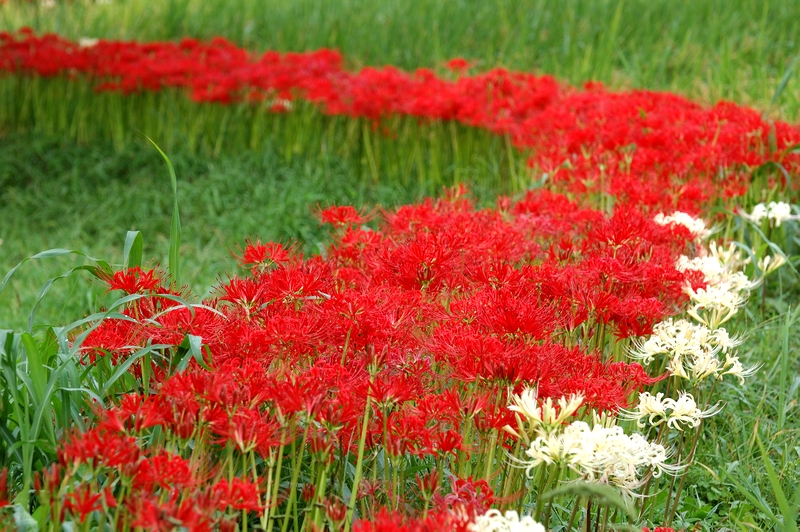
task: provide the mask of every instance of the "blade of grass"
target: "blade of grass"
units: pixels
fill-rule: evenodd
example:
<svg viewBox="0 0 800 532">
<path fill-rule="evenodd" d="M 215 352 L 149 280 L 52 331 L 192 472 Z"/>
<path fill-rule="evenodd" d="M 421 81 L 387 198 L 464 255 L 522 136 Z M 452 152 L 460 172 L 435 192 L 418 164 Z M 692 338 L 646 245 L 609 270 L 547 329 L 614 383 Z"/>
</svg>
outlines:
<svg viewBox="0 0 800 532">
<path fill-rule="evenodd" d="M 140 231 L 128 231 L 125 240 L 123 257 L 123 261 L 126 268 L 133 268 L 142 265 L 143 247 L 143 239 Z"/>
<path fill-rule="evenodd" d="M 794 498 L 794 504 L 790 505 L 776 473 L 763 443 L 760 437 L 756 436 L 756 441 L 758 445 L 767 475 L 783 519 L 782 528 L 785 532 L 798 532 L 798 527 L 795 518 L 796 518 L 798 509 L 797 504 L 797 497 Z"/>
<path fill-rule="evenodd" d="M 173 195 L 173 209 L 170 236 L 169 255 L 168 270 L 174 286 L 180 287 L 180 266 L 179 262 L 181 235 L 181 231 L 178 200 L 177 179 L 174 168 L 169 158 L 151 138 L 145 135 L 148 141 L 150 141 L 166 162 L 169 171 Z"/>
</svg>

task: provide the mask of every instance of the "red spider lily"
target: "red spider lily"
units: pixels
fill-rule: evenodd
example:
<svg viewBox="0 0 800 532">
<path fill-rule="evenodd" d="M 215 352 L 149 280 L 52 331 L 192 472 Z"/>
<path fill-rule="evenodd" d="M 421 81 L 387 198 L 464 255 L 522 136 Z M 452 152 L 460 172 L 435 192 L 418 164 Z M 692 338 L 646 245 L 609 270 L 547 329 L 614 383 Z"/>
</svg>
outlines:
<svg viewBox="0 0 800 532">
<path fill-rule="evenodd" d="M 245 453 L 255 450 L 262 456 L 267 456 L 270 449 L 282 443 L 284 439 L 278 422 L 253 409 L 240 407 L 231 414 L 217 409 L 221 415 L 216 417 L 212 414 L 208 414 L 212 431 L 217 437 L 216 442 L 222 445 L 229 443 L 233 444 L 240 452 Z"/>
<path fill-rule="evenodd" d="M 157 489 L 170 490 L 177 486 L 190 488 L 197 485 L 192 468 L 186 459 L 167 452 L 161 452 L 139 463 L 133 475 L 133 488 L 145 492 L 152 492 Z"/>
<path fill-rule="evenodd" d="M 520 199 L 500 198 L 495 209 L 477 209 L 462 186 L 444 196 L 376 215 L 342 205 L 323 210 L 319 217 L 335 227 L 327 254 L 305 260 L 295 248 L 249 240 L 237 260 L 251 272 L 219 282 L 213 300 L 189 308 L 155 292 L 178 295 L 162 287 L 157 274 L 136 268 L 108 275 L 109 288 L 143 296 L 122 310 L 126 319 L 107 319 L 89 334 L 81 347 L 92 362 L 104 355 L 115 365 L 140 347 L 160 343 L 159 357 L 179 353 L 186 335 L 198 336 L 215 363 L 210 370 L 192 362 L 184 371 L 155 363 L 146 393 L 121 395 L 84 434 L 70 436 L 61 448 L 58 465 L 36 482 L 54 493 L 65 490 L 75 516 L 116 505 L 132 525 L 148 529 L 235 529 L 236 523 L 222 512 L 273 509 L 269 489 L 292 510 L 340 525 L 348 511 L 334 492 L 357 459 L 373 468 L 357 488 L 374 522 L 357 521 L 354 530 L 460 530 L 493 504 L 511 502 L 523 491 L 496 500 L 488 481 L 452 478 L 448 490 L 438 469 L 417 480 L 417 487 L 434 506 L 424 520 L 414 516 L 420 510 L 396 488 L 384 460 L 449 467 L 485 448 L 489 440 L 507 448 L 517 442 L 499 431 L 516 420 L 507 407 L 508 395 L 535 386 L 541 399 L 582 394 L 586 412 L 618 411 L 639 390 L 660 380 L 637 364 L 613 363 L 603 356 L 608 342 L 649 334 L 656 322 L 680 312 L 686 302 L 685 286 L 703 287 L 702 273 L 675 269 L 676 258 L 695 253 L 694 237 L 685 227 L 656 225 L 652 214 L 680 209 L 696 212 L 707 202 L 741 193 L 747 169 L 769 160 L 780 161 L 796 173 L 799 158 L 770 152 L 768 125 L 749 111 L 726 103 L 707 109 L 672 95 L 645 92 L 609 93 L 597 84 L 578 89 L 561 86 L 551 78 L 497 70 L 448 82 L 425 70 L 409 73 L 390 68 L 345 72 L 336 52 L 252 55 L 225 41 L 138 44 L 103 42 L 86 51 L 58 37 L 0 34 L 0 69 L 61 76 L 67 67 L 94 76 L 100 90 L 131 92 L 184 88 L 198 101 L 257 101 L 286 111 L 299 97 L 319 105 L 325 112 L 375 120 L 401 115 L 460 122 L 508 136 L 516 147 L 531 149 L 530 167 L 547 174 L 551 188 L 528 192 Z M 110 484 L 92 496 L 75 472 L 94 468 Z M 797 130 L 779 122 L 771 135 L 780 150 L 800 139 Z M 612 213 L 590 207 L 597 197 L 615 200 Z M 297 468 L 305 475 L 287 488 L 285 471 Z M 248 479 L 221 476 L 235 470 L 246 471 Z M 129 480 L 130 492 L 108 489 Z M 394 514 L 381 507 L 388 502 L 403 510 Z M 138 362 L 130 368 L 136 378 L 143 376 Z M 299 509 L 295 488 L 304 485 Z M 359 227 L 374 217 L 376 229 Z M 218 467 L 221 456 L 232 469 Z M 306 476 L 308 462 L 317 477 Z"/>
<path fill-rule="evenodd" d="M 159 501 L 157 497 L 145 494 L 138 494 L 134 497 L 129 497 L 125 507 L 133 518 L 131 528 L 140 527 L 146 530 L 165 532 L 170 532 L 178 525 L 193 531 L 202 532 L 211 531 L 212 521 L 206 510 L 195 501 L 187 499 L 181 503 L 177 503 L 174 496 L 165 502 Z"/>
<path fill-rule="evenodd" d="M 423 519 L 416 519 L 410 518 L 400 513 L 392 513 L 382 507 L 381 510 L 369 520 L 362 520 L 355 522 L 353 528 L 354 532 L 435 532 L 445 530 L 456 532 L 466 532 L 470 530 L 471 518 L 464 512 L 453 512 L 439 511 L 429 513 L 428 517 Z"/>
<path fill-rule="evenodd" d="M 101 510 L 103 506 L 101 502 L 102 493 L 98 493 L 88 484 L 84 484 L 81 488 L 74 492 L 68 493 L 65 499 L 64 504 L 65 509 L 78 517 L 79 522 L 83 524 L 87 517 L 94 511 Z"/>
<path fill-rule="evenodd" d="M 262 509 L 258 487 L 249 481 L 235 477 L 230 481 L 223 479 L 216 483 L 212 488 L 213 493 L 219 498 L 218 508 L 223 510 L 227 507 L 231 507 L 238 510 L 246 510 L 257 511 Z"/>
<path fill-rule="evenodd" d="M 465 512 L 469 516 L 471 520 L 478 515 L 484 514 L 492 505 L 494 501 L 494 495 L 493 491 L 489 486 L 486 480 L 475 480 L 471 477 L 464 479 L 451 475 L 450 480 L 450 493 L 444 496 L 438 495 L 433 496 L 435 503 L 441 508 L 458 509 Z"/>
<path fill-rule="evenodd" d="M 360 213 L 353 206 L 332 206 L 320 211 L 318 215 L 322 224 L 331 224 L 336 227 L 340 227 L 352 225 L 360 225 L 368 221 L 368 217 Z"/>
<path fill-rule="evenodd" d="M 273 266 L 280 266 L 289 264 L 297 259 L 297 250 L 292 247 L 286 247 L 281 243 L 270 242 L 263 244 L 258 240 L 254 241 L 247 241 L 241 256 L 233 254 L 242 266 L 250 266 L 253 273 L 263 271 Z"/>
<path fill-rule="evenodd" d="M 323 506 L 325 510 L 325 513 L 328 519 L 333 522 L 334 528 L 338 528 L 345 521 L 347 509 L 346 505 L 337 499 L 326 497 L 323 502 Z"/>
<path fill-rule="evenodd" d="M 461 58 L 455 58 L 450 60 L 445 63 L 445 67 L 450 70 L 456 73 L 460 73 L 466 71 L 473 65 L 465 59 Z"/>
<path fill-rule="evenodd" d="M 98 275 L 109 286 L 108 291 L 116 290 L 120 290 L 128 294 L 137 294 L 155 291 L 161 287 L 161 280 L 158 274 L 155 270 L 142 270 L 139 266 L 125 270 L 118 271 L 111 274 L 102 272 Z"/>
<path fill-rule="evenodd" d="M 0 472 L 0 508 L 11 505 L 7 484 L 7 477 L 8 471 L 5 466 Z"/>
<path fill-rule="evenodd" d="M 137 444 L 136 439 L 130 436 L 94 428 L 80 434 L 72 435 L 59 449 L 59 463 L 66 468 L 74 467 L 80 464 L 102 465 L 113 468 L 123 468 L 134 467 L 139 462 L 141 455 L 141 450 Z"/>
</svg>

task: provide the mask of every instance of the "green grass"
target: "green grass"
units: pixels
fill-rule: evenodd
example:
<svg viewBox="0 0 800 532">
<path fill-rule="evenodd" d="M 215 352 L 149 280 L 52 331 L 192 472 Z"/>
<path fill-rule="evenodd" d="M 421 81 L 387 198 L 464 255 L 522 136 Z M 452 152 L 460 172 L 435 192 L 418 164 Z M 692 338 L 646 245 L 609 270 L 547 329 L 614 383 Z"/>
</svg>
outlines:
<svg viewBox="0 0 800 532">
<path fill-rule="evenodd" d="M 800 424 L 798 420 L 798 390 L 800 386 L 800 359 L 797 347 L 800 343 L 799 308 L 795 307 L 765 322 L 744 316 L 735 323 L 737 330 L 747 331 L 748 339 L 742 347 L 745 362 L 765 364 L 758 375 L 743 386 L 735 381 L 725 383 L 720 390 L 719 398 L 726 403 L 723 412 L 707 422 L 705 435 L 697 455 L 697 466 L 691 471 L 686 494 L 683 501 L 683 520 L 687 525 L 695 521 L 719 523 L 736 530 L 797 530 L 794 519 L 784 520 L 780 506 L 781 492 L 775 489 L 771 476 L 777 480 L 788 507 L 794 506 L 795 510 L 800 506 L 800 492 L 796 489 L 800 478 Z"/>
</svg>

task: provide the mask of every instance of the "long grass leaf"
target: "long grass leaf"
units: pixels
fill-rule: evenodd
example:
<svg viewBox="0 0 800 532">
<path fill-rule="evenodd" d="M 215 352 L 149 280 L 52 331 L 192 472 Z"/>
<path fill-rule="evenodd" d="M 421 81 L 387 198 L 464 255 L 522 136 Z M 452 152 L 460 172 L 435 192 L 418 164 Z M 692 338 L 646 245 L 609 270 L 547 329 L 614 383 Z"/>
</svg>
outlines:
<svg viewBox="0 0 800 532">
<path fill-rule="evenodd" d="M 173 282 L 176 286 L 180 286 L 180 271 L 179 254 L 181 239 L 181 230 L 178 201 L 177 178 L 174 168 L 169 158 L 153 140 L 145 135 L 161 155 L 165 161 L 169 171 L 173 195 L 173 210 L 171 227 L 170 232 L 170 241 L 168 270 Z"/>
<path fill-rule="evenodd" d="M 768 454 L 760 437 L 756 436 L 756 441 L 758 445 L 766 472 L 783 519 L 783 530 L 786 532 L 797 532 L 798 528 L 795 519 L 797 511 L 797 506 L 791 507 L 775 471 L 772 463 L 768 456 Z"/>
<path fill-rule="evenodd" d="M 123 374 L 125 374 L 132 364 L 145 355 L 159 349 L 164 349 L 172 347 L 170 344 L 152 344 L 132 354 L 122 363 L 116 367 L 114 372 L 104 384 L 100 392 L 101 396 L 105 397 L 111 388 Z"/>
<path fill-rule="evenodd" d="M 133 268 L 142 265 L 143 249 L 143 239 L 140 231 L 127 231 L 124 247 L 123 261 L 126 268 Z"/>
<path fill-rule="evenodd" d="M 109 264 L 103 260 L 94 258 L 82 252 L 76 250 L 62 249 L 50 249 L 26 258 L 21 261 L 10 270 L 9 270 L 0 283 L 0 292 L 2 292 L 5 287 L 13 276 L 19 269 L 22 265 L 31 260 L 37 260 L 49 258 L 53 258 L 70 254 L 79 256 L 96 263 L 96 264 L 105 269 L 111 269 Z"/>
<path fill-rule="evenodd" d="M 730 475 L 729 479 L 737 489 L 739 493 L 743 496 L 752 504 L 769 518 L 772 522 L 778 522 L 778 518 L 775 514 L 766 504 L 762 499 L 755 497 L 752 490 L 745 486 L 738 480 Z"/>
</svg>

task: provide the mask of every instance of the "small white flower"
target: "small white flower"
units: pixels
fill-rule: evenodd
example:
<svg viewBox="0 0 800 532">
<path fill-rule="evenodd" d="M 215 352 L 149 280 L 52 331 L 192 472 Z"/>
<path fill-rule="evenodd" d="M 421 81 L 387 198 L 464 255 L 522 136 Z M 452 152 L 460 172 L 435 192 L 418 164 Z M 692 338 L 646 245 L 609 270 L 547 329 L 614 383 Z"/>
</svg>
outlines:
<svg viewBox="0 0 800 532">
<path fill-rule="evenodd" d="M 781 225 L 781 223 L 792 219 L 797 219 L 797 216 L 792 216 L 792 210 L 790 204 L 783 202 L 776 202 L 772 201 L 767 206 L 768 216 L 771 221 L 777 227 Z"/>
<path fill-rule="evenodd" d="M 520 517 L 516 511 L 506 511 L 504 515 L 498 509 L 490 509 L 484 515 L 478 516 L 474 522 L 469 526 L 469 530 L 473 532 L 546 532 L 544 526 L 537 522 L 530 516 L 524 516 Z"/>
<path fill-rule="evenodd" d="M 538 393 L 536 388 L 527 388 L 519 395 L 513 394 L 511 399 L 514 403 L 507 408 L 510 410 L 521 414 L 529 421 L 539 425 L 542 421 L 542 416 L 538 401 Z"/>
<path fill-rule="evenodd" d="M 634 347 L 628 355 L 632 358 L 649 364 L 656 356 L 665 356 L 668 360 L 665 368 L 674 376 L 692 381 L 696 383 L 709 377 L 719 378 L 723 375 L 730 374 L 740 377 L 746 377 L 752 374 L 749 370 L 740 369 L 741 365 L 736 365 L 738 359 L 730 353 L 743 342 L 738 336 L 733 337 L 722 327 L 712 330 L 707 325 L 693 323 L 684 319 L 676 320 L 670 318 L 656 325 L 652 335 L 646 340 L 634 340 Z M 646 401 L 662 400 L 657 396 L 651 399 L 645 394 Z M 657 411 L 655 406 L 650 405 L 648 411 Z M 727 355 L 725 361 L 720 359 L 720 353 Z M 699 322 L 703 317 L 698 315 L 696 318 Z M 725 291 L 720 297 L 730 293 Z M 694 312 L 690 308 L 689 315 Z"/>
<path fill-rule="evenodd" d="M 759 270 L 763 273 L 761 274 L 765 276 L 769 274 L 783 266 L 787 262 L 783 255 L 777 254 L 773 256 L 767 255 L 760 259 L 757 264 Z"/>
<path fill-rule="evenodd" d="M 699 426 L 702 420 L 717 414 L 723 408 L 719 404 L 712 407 L 705 411 L 699 409 L 692 395 L 688 393 L 681 392 L 677 400 L 670 400 L 669 409 L 670 409 L 669 418 L 667 421 L 668 426 L 681 430 L 681 423 L 694 427 Z"/>
<path fill-rule="evenodd" d="M 637 410 L 632 412 L 631 411 L 621 410 L 619 415 L 620 419 L 637 420 L 637 426 L 641 428 L 647 424 L 641 420 L 647 419 L 647 423 L 653 426 L 657 426 L 663 422 L 667 416 L 667 406 L 664 401 L 664 394 L 660 392 L 654 396 L 647 392 L 643 392 L 639 394 Z"/>
<path fill-rule="evenodd" d="M 713 329 L 728 321 L 745 302 L 752 290 L 760 284 L 761 279 L 751 282 L 740 269 L 749 261 L 743 260 L 733 244 L 724 249 L 713 241 L 709 243 L 708 253 L 692 259 L 684 256 L 680 257 L 675 266 L 680 271 L 693 270 L 702 272 L 706 286 L 695 289 L 687 284 L 684 288 L 694 304 L 687 312 L 691 317 Z"/>
<path fill-rule="evenodd" d="M 718 328 L 713 331 L 711 340 L 715 345 L 719 347 L 722 353 L 727 353 L 732 349 L 739 346 L 744 341 L 738 336 L 731 337 L 725 328 Z"/>
<path fill-rule="evenodd" d="M 553 399 L 549 397 L 542 401 L 540 405 L 536 388 L 527 388 L 519 395 L 511 395 L 512 404 L 508 406 L 509 410 L 521 414 L 530 422 L 537 433 L 549 432 L 559 427 L 583 405 L 583 396 L 579 394 L 574 394 L 568 397 L 560 397 L 554 405 Z"/>
<path fill-rule="evenodd" d="M 771 226 L 779 227 L 783 223 L 789 220 L 793 220 L 800 219 L 799 215 L 792 215 L 792 206 L 785 202 L 778 202 L 772 201 L 768 204 L 760 203 L 756 205 L 751 213 L 739 212 L 740 216 L 756 225 L 760 225 L 764 219 L 768 219 Z"/>
<path fill-rule="evenodd" d="M 78 43 L 80 48 L 88 48 L 96 46 L 99 42 L 99 39 L 95 38 L 91 38 L 83 37 L 79 39 Z"/>
<path fill-rule="evenodd" d="M 659 213 L 654 217 L 654 221 L 660 225 L 681 225 L 687 228 L 693 234 L 696 239 L 702 239 L 708 236 L 710 232 L 706 227 L 705 223 L 702 219 L 694 217 L 686 213 L 680 211 L 676 211 L 669 215 L 663 213 Z"/>
<path fill-rule="evenodd" d="M 723 366 L 724 372 L 723 370 L 722 375 L 731 375 L 738 378 L 741 384 L 744 384 L 745 378 L 748 378 L 752 376 L 760 369 L 760 365 L 758 364 L 748 369 L 744 369 L 744 368 L 737 356 L 726 355 L 726 360 Z"/>
<path fill-rule="evenodd" d="M 753 209 L 752 213 L 738 212 L 741 217 L 750 221 L 756 225 L 760 225 L 763 220 L 768 217 L 768 214 L 766 206 L 764 203 L 759 203 Z"/>
<path fill-rule="evenodd" d="M 534 467 L 544 464 L 554 464 L 571 469 L 580 475 L 584 480 L 613 485 L 620 489 L 624 496 L 634 496 L 634 492 L 642 483 L 642 477 L 646 471 L 651 471 L 654 476 L 660 476 L 664 471 L 672 474 L 680 470 L 679 466 L 667 464 L 668 454 L 662 445 L 649 442 L 640 434 L 626 435 L 620 426 L 600 424 L 589 426 L 586 422 L 576 421 L 564 427 L 563 431 L 542 435 L 535 439 L 525 453 L 531 460 L 523 460 L 527 475 L 531 478 Z"/>
</svg>

